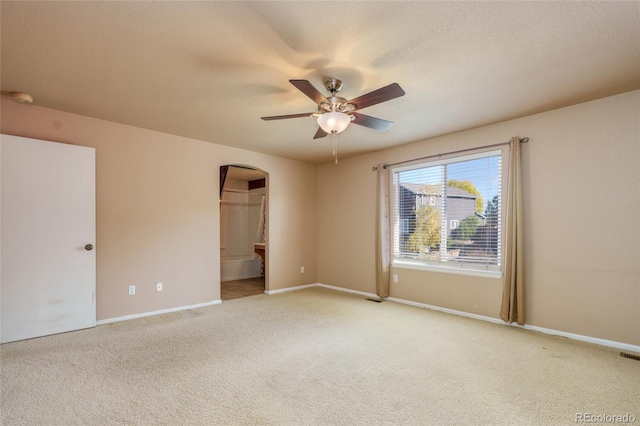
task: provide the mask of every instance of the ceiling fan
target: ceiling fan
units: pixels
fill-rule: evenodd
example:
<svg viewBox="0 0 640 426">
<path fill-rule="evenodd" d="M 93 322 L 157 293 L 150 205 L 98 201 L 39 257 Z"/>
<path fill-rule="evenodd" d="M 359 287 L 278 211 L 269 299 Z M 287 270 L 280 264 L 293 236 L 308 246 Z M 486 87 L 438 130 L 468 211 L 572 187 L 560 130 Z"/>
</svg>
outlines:
<svg viewBox="0 0 640 426">
<path fill-rule="evenodd" d="M 337 162 L 337 148 L 335 135 L 345 130 L 350 122 L 384 132 L 392 126 L 393 122 L 362 114 L 355 111 L 405 95 L 403 90 L 396 82 L 366 94 L 350 100 L 337 96 L 343 85 L 340 79 L 330 78 L 324 81 L 324 86 L 331 95 L 327 98 L 321 93 L 307 80 L 288 80 L 293 85 L 317 104 L 317 111 L 313 112 L 274 116 L 261 117 L 265 121 L 305 117 L 316 117 L 319 127 L 313 139 L 323 138 L 329 134 L 334 134 L 334 153 Z"/>
<path fill-rule="evenodd" d="M 343 132 L 352 121 L 356 124 L 384 132 L 388 130 L 393 126 L 393 122 L 361 114 L 356 111 L 403 96 L 404 92 L 398 83 L 394 83 L 353 99 L 347 100 L 336 95 L 342 88 L 342 82 L 336 78 L 330 78 L 324 81 L 324 87 L 332 94 L 327 98 L 321 93 L 307 80 L 290 80 L 288 81 L 318 105 L 318 110 L 314 112 L 306 112 L 298 114 L 278 115 L 260 118 L 266 121 L 305 117 L 318 117 L 318 130 L 313 138 L 317 139 L 325 137 L 329 134 L 333 134 L 333 153 L 337 165 L 338 161 L 338 150 L 336 134 Z"/>
<path fill-rule="evenodd" d="M 343 87 L 342 81 L 331 77 L 324 82 L 324 86 L 332 95 L 327 98 L 321 93 L 307 80 L 289 80 L 293 85 L 317 104 L 318 108 L 317 112 L 304 113 L 276 116 L 260 117 L 265 121 L 305 117 L 318 117 L 319 128 L 313 139 L 322 138 L 333 132 L 339 133 L 348 127 L 349 122 L 381 131 L 386 131 L 392 126 L 393 122 L 365 115 L 355 111 L 405 95 L 403 90 L 396 82 L 359 97 L 349 100 L 336 95 Z M 330 121 L 331 117 L 335 119 L 339 116 L 331 116 L 332 113 L 341 113 L 346 115 L 349 121 L 342 123 L 343 127 L 328 124 L 323 127 L 323 121 Z"/>
</svg>

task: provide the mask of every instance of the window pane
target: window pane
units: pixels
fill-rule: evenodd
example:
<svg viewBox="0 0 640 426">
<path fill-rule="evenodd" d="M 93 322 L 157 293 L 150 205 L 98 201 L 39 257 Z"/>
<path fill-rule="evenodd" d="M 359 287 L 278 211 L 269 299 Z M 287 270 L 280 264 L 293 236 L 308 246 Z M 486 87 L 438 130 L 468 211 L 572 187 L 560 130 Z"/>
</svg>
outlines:
<svg viewBox="0 0 640 426">
<path fill-rule="evenodd" d="M 419 260 L 428 263 L 442 263 L 446 261 L 449 265 L 475 269 L 500 269 L 501 187 L 501 155 L 494 152 L 483 156 L 461 158 L 435 164 L 424 164 L 394 171 L 394 258 Z"/>
</svg>

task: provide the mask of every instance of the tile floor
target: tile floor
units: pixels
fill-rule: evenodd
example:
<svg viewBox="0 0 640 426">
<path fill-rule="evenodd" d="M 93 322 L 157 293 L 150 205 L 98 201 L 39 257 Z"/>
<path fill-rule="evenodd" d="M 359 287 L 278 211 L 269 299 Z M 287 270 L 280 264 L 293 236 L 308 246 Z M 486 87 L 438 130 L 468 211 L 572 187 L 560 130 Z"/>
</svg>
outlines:
<svg viewBox="0 0 640 426">
<path fill-rule="evenodd" d="M 264 294 L 265 286 L 265 281 L 264 277 L 259 277 L 255 278 L 252 278 L 240 280 L 221 282 L 221 300 L 228 300 L 261 294 Z"/>
</svg>

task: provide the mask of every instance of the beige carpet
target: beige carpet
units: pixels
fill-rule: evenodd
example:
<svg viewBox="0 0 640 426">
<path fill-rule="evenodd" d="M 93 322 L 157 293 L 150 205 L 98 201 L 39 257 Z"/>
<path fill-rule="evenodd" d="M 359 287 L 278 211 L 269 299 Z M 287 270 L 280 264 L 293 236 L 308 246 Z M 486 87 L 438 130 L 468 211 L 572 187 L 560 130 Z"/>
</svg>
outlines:
<svg viewBox="0 0 640 426">
<path fill-rule="evenodd" d="M 101 326 L 93 329 L 1 345 L 1 413 L 3 425 L 147 424 L 224 425 L 260 424 L 287 425 L 464 425 L 575 424 L 576 413 L 640 416 L 640 363 L 607 348 L 389 302 L 373 303 L 363 297 L 317 288 L 280 294 L 248 297 L 205 308 Z"/>
</svg>

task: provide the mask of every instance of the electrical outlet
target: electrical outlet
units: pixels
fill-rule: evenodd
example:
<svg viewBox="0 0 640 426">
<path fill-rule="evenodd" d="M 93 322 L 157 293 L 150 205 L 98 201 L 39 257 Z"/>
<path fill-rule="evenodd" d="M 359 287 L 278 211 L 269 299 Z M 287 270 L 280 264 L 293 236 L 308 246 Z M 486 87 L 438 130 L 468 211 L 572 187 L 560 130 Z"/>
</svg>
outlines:
<svg viewBox="0 0 640 426">
<path fill-rule="evenodd" d="M 162 282 L 158 282 L 157 284 L 156 282 L 156 291 L 159 292 L 163 290 L 163 284 Z"/>
<path fill-rule="evenodd" d="M 393 281 L 394 283 L 398 283 L 398 275 L 394 274 L 393 277 Z"/>
<path fill-rule="evenodd" d="M 135 285 L 130 285 L 128 289 L 128 294 L 131 295 L 135 295 L 135 289 L 136 291 Z"/>
<path fill-rule="evenodd" d="M 301 266 L 300 271 L 302 273 L 306 272 L 305 271 L 305 270 L 304 266 Z"/>
</svg>

